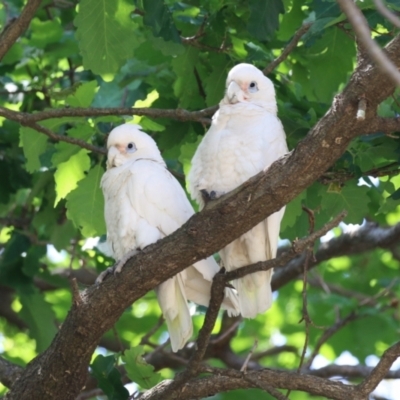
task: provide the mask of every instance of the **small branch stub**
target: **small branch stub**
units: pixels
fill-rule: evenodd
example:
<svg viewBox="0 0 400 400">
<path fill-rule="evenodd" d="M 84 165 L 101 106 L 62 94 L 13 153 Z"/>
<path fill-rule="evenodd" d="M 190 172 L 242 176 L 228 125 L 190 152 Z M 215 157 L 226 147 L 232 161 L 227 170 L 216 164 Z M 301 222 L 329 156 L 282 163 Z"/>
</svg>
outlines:
<svg viewBox="0 0 400 400">
<path fill-rule="evenodd" d="M 365 120 L 366 113 L 367 103 L 365 98 L 362 98 L 359 100 L 357 113 L 356 117 L 358 121 L 362 121 Z"/>
</svg>

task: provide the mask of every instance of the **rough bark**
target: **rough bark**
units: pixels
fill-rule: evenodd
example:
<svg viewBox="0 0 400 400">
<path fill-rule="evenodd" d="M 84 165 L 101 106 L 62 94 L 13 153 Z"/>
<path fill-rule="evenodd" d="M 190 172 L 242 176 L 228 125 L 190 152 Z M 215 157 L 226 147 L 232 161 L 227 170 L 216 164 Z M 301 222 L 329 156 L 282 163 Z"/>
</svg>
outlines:
<svg viewBox="0 0 400 400">
<path fill-rule="evenodd" d="M 394 91 L 394 86 L 379 70 L 364 59 L 357 68 L 345 90 L 334 99 L 332 107 L 292 152 L 272 165 L 266 172 L 260 173 L 233 192 L 210 204 L 200 213 L 195 215 L 181 228 L 172 235 L 151 246 L 128 262 L 120 275 L 107 280 L 101 286 L 89 288 L 77 297 L 64 323 L 49 348 L 29 364 L 6 398 L 22 400 L 71 399 L 75 398 L 85 383 L 88 365 L 92 353 L 102 334 L 111 328 L 126 307 L 163 281 L 179 272 L 195 261 L 212 254 L 286 204 L 325 172 L 345 150 L 350 141 L 358 135 L 372 133 L 378 129 L 381 119 L 375 118 L 376 106 Z M 321 380 L 315 387 L 319 394 L 338 396 L 341 391 L 350 398 L 348 389 L 343 384 Z M 388 55 L 396 65 L 400 67 L 400 39 L 398 35 L 386 48 Z M 357 106 L 361 96 L 366 98 L 368 106 L 365 121 L 356 121 Z M 309 378 L 302 376 L 289 378 L 293 389 L 299 389 Z M 253 385 L 240 378 L 229 378 L 230 385 L 235 382 L 242 387 Z M 278 372 L 266 371 L 276 381 L 287 375 Z M 219 377 L 216 388 L 224 389 L 224 380 Z"/>
</svg>

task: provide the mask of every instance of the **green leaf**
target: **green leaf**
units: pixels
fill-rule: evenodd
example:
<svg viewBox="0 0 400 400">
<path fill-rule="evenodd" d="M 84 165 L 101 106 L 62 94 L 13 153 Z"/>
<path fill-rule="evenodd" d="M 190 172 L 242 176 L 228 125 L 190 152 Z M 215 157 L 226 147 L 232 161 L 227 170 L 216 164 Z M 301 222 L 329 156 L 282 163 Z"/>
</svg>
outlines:
<svg viewBox="0 0 400 400">
<path fill-rule="evenodd" d="M 72 220 L 75 226 L 80 229 L 85 237 L 90 237 L 102 235 L 106 232 L 104 217 L 104 199 L 100 187 L 100 181 L 104 171 L 99 164 L 92 169 L 84 179 L 79 182 L 78 187 L 67 196 L 67 217 Z"/>
<path fill-rule="evenodd" d="M 54 205 L 56 206 L 61 199 L 66 197 L 69 193 L 77 187 L 77 183 L 85 177 L 85 171 L 89 170 L 90 166 L 90 158 L 88 155 L 88 150 L 82 148 L 77 154 L 71 156 L 69 160 L 58 165 L 57 170 L 54 175 L 56 186 L 56 192 L 57 194 Z"/>
<path fill-rule="evenodd" d="M 165 5 L 163 0 L 143 0 L 143 6 L 145 13 L 143 19 L 144 24 L 152 28 L 153 35 L 157 37 L 162 37 L 166 41 L 172 41 L 180 44 L 181 40 L 179 34 L 175 26 L 171 13 L 166 5 Z"/>
<path fill-rule="evenodd" d="M 53 155 L 51 161 L 53 166 L 57 166 L 59 164 L 68 160 L 72 156 L 79 152 L 81 149 L 79 146 L 64 142 L 59 142 L 53 147 L 57 150 Z M 68 136 L 75 138 L 81 139 L 87 142 L 93 135 L 94 131 L 92 127 L 88 125 L 79 125 L 73 128 L 72 128 L 67 131 Z"/>
<path fill-rule="evenodd" d="M 96 0 L 83 0 L 79 2 L 79 12 L 74 21 L 77 28 L 76 35 L 83 58 L 83 63 L 85 67 L 102 76 L 104 80 L 109 81 L 113 79 L 115 73 L 119 70 L 126 60 L 133 56 L 133 50 L 140 44 L 141 40 L 138 30 L 138 26 L 131 20 L 130 15 L 132 6 L 122 0 L 105 0 L 100 2 Z"/>
<path fill-rule="evenodd" d="M 98 81 L 91 81 L 82 84 L 78 87 L 74 93 L 70 95 L 66 98 L 66 103 L 74 107 L 89 107 L 93 100 L 95 95 L 99 88 L 97 82 Z"/>
<path fill-rule="evenodd" d="M 40 169 L 41 165 L 39 157 L 45 152 L 47 145 L 47 136 L 31 128 L 25 127 L 20 127 L 20 145 L 22 146 L 24 154 L 27 160 L 26 165 L 26 170 L 31 173 L 36 171 Z"/>
<path fill-rule="evenodd" d="M 177 56 L 172 62 L 172 67 L 177 76 L 177 78 L 173 86 L 174 90 L 174 93 L 179 100 L 179 106 L 183 108 L 201 108 L 204 104 L 199 93 L 199 86 L 194 71 L 195 68 L 198 63 L 199 54 L 199 50 L 193 47 L 187 47 L 184 54 Z"/>
<path fill-rule="evenodd" d="M 22 308 L 19 314 L 28 325 L 32 336 L 36 341 L 37 349 L 38 353 L 44 351 L 49 345 L 57 332 L 55 321 L 55 316 L 50 304 L 46 302 L 42 294 L 36 288 L 32 287 L 27 290 L 19 290 L 18 292 Z"/>
<path fill-rule="evenodd" d="M 348 74 L 353 69 L 353 58 L 355 54 L 355 48 L 354 41 L 350 39 L 347 35 L 335 27 L 326 30 L 321 39 L 317 41 L 315 45 L 310 48 L 309 52 L 309 82 L 311 85 L 306 86 L 309 91 L 308 96 L 324 102 L 330 103 L 332 99 L 333 94 L 337 92 L 340 84 L 346 81 Z"/>
<path fill-rule="evenodd" d="M 54 20 L 42 21 L 37 18 L 35 18 L 31 21 L 30 26 L 32 33 L 30 44 L 31 46 L 35 46 L 41 48 L 45 48 L 47 44 L 59 42 L 63 34 L 63 30 L 58 20 Z"/>
<path fill-rule="evenodd" d="M 216 54 L 210 54 L 210 63 L 213 67 L 211 72 L 204 80 L 204 85 L 206 93 L 206 105 L 211 106 L 219 103 L 224 95 L 226 76 L 227 78 L 227 69 L 231 64 L 231 60 L 224 55 Z"/>
<path fill-rule="evenodd" d="M 128 399 L 129 395 L 128 391 L 123 385 L 121 379 L 121 375 L 119 371 L 115 368 L 115 357 L 112 355 L 106 357 L 102 355 L 98 355 L 94 361 L 91 365 L 91 373 L 97 381 L 99 386 L 104 392 L 107 396 L 109 400 L 124 400 Z"/>
<path fill-rule="evenodd" d="M 162 376 L 158 373 L 154 371 L 154 367 L 146 362 L 143 357 L 144 353 L 144 346 L 136 346 L 126 351 L 122 357 L 122 359 L 125 363 L 125 369 L 129 378 L 140 386 L 145 389 L 150 389 L 162 380 Z"/>
<path fill-rule="evenodd" d="M 249 5 L 250 11 L 250 15 L 247 28 L 250 34 L 260 41 L 266 41 L 279 27 L 279 14 L 283 14 L 285 10 L 283 5 L 282 0 L 266 0 L 262 1 L 256 0 L 250 0 Z"/>
<path fill-rule="evenodd" d="M 322 206 L 330 215 L 335 216 L 343 210 L 347 210 L 348 215 L 345 219 L 345 222 L 350 223 L 361 223 L 363 219 L 368 213 L 368 206 L 369 198 L 366 193 L 370 190 L 367 186 L 356 186 L 354 181 L 353 184 L 347 183 L 338 193 L 336 190 L 331 192 L 328 191 L 323 197 Z"/>
</svg>

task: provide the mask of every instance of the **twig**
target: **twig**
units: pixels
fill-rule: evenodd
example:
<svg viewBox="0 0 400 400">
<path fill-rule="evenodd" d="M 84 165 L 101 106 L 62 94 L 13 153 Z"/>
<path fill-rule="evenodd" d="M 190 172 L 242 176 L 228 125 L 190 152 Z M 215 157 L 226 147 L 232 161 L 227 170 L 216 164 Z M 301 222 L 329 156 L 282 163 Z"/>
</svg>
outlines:
<svg viewBox="0 0 400 400">
<path fill-rule="evenodd" d="M 259 353 L 253 354 L 252 358 L 251 359 L 255 361 L 257 361 L 261 359 L 262 358 L 271 356 L 279 354 L 285 352 L 289 352 L 298 355 L 298 350 L 295 346 L 289 345 L 283 345 L 281 346 L 277 346 L 266 350 Z"/>
<path fill-rule="evenodd" d="M 270 74 L 279 64 L 283 62 L 296 47 L 301 38 L 311 27 L 312 23 L 306 23 L 298 29 L 289 43 L 283 50 L 280 56 L 274 60 L 264 68 L 263 73 L 266 75 Z"/>
<path fill-rule="evenodd" d="M 361 98 L 359 101 L 358 106 L 356 117 L 357 120 L 361 121 L 365 120 L 366 111 L 367 105 L 366 99 L 365 98 Z"/>
<path fill-rule="evenodd" d="M 374 0 L 374 1 L 376 8 L 379 12 L 381 14 L 392 23 L 395 27 L 400 28 L 400 19 L 386 7 L 382 0 Z"/>
<path fill-rule="evenodd" d="M 400 342 L 398 342 L 392 346 L 385 351 L 377 365 L 371 372 L 369 376 L 361 383 L 357 386 L 357 390 L 361 396 L 366 396 L 373 391 L 376 387 L 388 373 L 390 368 L 394 362 L 400 355 Z"/>
<path fill-rule="evenodd" d="M 141 338 L 140 345 L 150 344 L 149 343 L 149 338 L 161 327 L 164 322 L 164 317 L 161 315 L 158 320 L 156 324 Z"/>
<path fill-rule="evenodd" d="M 70 279 L 71 288 L 72 292 L 73 302 L 75 306 L 80 307 L 82 304 L 82 299 L 79 290 L 76 278 L 71 278 L 73 279 Z"/>
<path fill-rule="evenodd" d="M 323 344 L 328 341 L 330 337 L 331 337 L 342 328 L 352 321 L 356 319 L 361 317 L 362 315 L 355 313 L 353 310 L 347 317 L 343 318 L 338 321 L 332 326 L 326 329 L 321 336 L 318 341 L 312 353 L 304 365 L 302 369 L 309 369 Z"/>
<path fill-rule="evenodd" d="M 195 121 L 207 124 L 211 122 L 209 118 L 217 111 L 218 106 L 214 106 L 198 111 L 189 111 L 182 109 L 167 109 L 145 108 L 85 108 L 63 108 L 46 110 L 31 114 L 13 111 L 0 106 L 0 116 L 19 122 L 25 121 L 28 122 L 37 122 L 48 119 L 66 117 L 91 117 L 114 116 L 130 116 L 134 115 L 143 116 L 147 116 L 153 118 L 169 118 L 181 121 Z"/>
<path fill-rule="evenodd" d="M 203 325 L 199 333 L 196 343 L 197 347 L 192 356 L 189 362 L 186 370 L 179 375 L 162 391 L 161 395 L 163 399 L 168 399 L 175 392 L 184 386 L 189 380 L 197 375 L 200 371 L 200 364 L 204 357 L 210 338 L 211 333 L 214 327 L 217 316 L 224 297 L 225 281 L 225 274 L 221 273 L 217 273 L 214 277 L 211 289 L 211 296 L 209 306 L 206 313 Z"/>
<path fill-rule="evenodd" d="M 397 86 L 400 86 L 400 73 L 396 67 L 371 37 L 367 21 L 362 13 L 352 0 L 337 0 L 342 10 L 348 18 L 357 36 L 370 56 L 376 63 L 388 76 Z"/>
<path fill-rule="evenodd" d="M 12 22 L 4 28 L 0 35 L 0 61 L 16 41 L 28 27 L 30 23 L 41 3 L 41 0 L 28 0 L 26 5 L 22 11 L 19 17 Z"/>
<path fill-rule="evenodd" d="M 254 342 L 254 343 L 243 364 L 241 368 L 240 367 L 240 372 L 244 372 L 244 374 L 247 370 L 247 367 L 250 360 L 254 352 L 257 347 L 258 343 L 258 342 L 257 338 Z"/>
<path fill-rule="evenodd" d="M 119 349 L 122 355 L 124 354 L 125 350 L 125 349 L 120 338 L 115 326 L 114 324 L 112 328 L 112 329 L 114 337 L 119 346 Z"/>
<path fill-rule="evenodd" d="M 222 334 L 211 340 L 210 341 L 210 345 L 211 343 L 214 347 L 222 342 L 230 335 L 234 332 L 242 321 L 242 319 L 240 316 L 237 321 L 236 321 L 225 331 Z"/>
</svg>

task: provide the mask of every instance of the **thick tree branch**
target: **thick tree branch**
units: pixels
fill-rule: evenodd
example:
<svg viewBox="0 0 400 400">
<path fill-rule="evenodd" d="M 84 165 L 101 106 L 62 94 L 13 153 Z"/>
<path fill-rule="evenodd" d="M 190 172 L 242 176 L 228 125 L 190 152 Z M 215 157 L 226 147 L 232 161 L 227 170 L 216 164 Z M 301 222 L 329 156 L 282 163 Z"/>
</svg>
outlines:
<svg viewBox="0 0 400 400">
<path fill-rule="evenodd" d="M 371 65 L 366 67 L 356 69 L 349 83 L 343 92 L 335 98 L 332 107 L 293 151 L 270 166 L 267 171 L 260 173 L 232 192 L 207 205 L 201 213 L 196 214 L 184 225 L 173 234 L 150 246 L 127 262 L 120 275 L 112 277 L 99 286 L 90 288 L 81 293 L 82 304 L 73 306 L 50 347 L 28 365 L 22 376 L 7 395 L 8 400 L 42 400 L 52 394 L 57 395 L 59 400 L 66 400 L 77 396 L 85 382 L 89 361 L 98 341 L 104 332 L 112 327 L 125 308 L 156 286 L 195 262 L 214 253 L 280 208 L 309 186 L 341 156 L 353 138 L 370 131 L 371 120 L 376 116 L 376 106 L 394 91 L 394 86 L 379 69 Z M 348 387 L 340 383 L 321 380 L 317 385 L 313 379 L 313 384 L 319 394 L 338 399 L 338 393 L 346 394 L 346 399 L 353 398 Z M 398 35 L 385 49 L 396 65 L 400 67 L 400 38 Z M 364 122 L 356 119 L 358 101 L 364 95 L 369 105 Z M 298 380 L 292 378 L 291 389 L 297 390 L 295 382 L 305 387 L 307 380 L 304 375 Z M 236 382 L 249 387 L 250 383 L 238 377 L 229 379 L 229 385 Z M 274 382 L 279 382 L 279 373 L 267 371 L 275 376 Z M 217 385 L 222 391 L 225 384 L 218 381 Z"/>
<path fill-rule="evenodd" d="M 14 382 L 20 377 L 23 371 L 23 368 L 6 360 L 2 357 L 0 357 L 0 381 L 3 385 L 7 387 L 11 387 Z"/>
<path fill-rule="evenodd" d="M 28 27 L 30 23 L 41 3 L 41 0 L 28 0 L 26 5 L 19 17 L 4 28 L 0 35 L 0 61 L 16 41 Z"/>
</svg>

